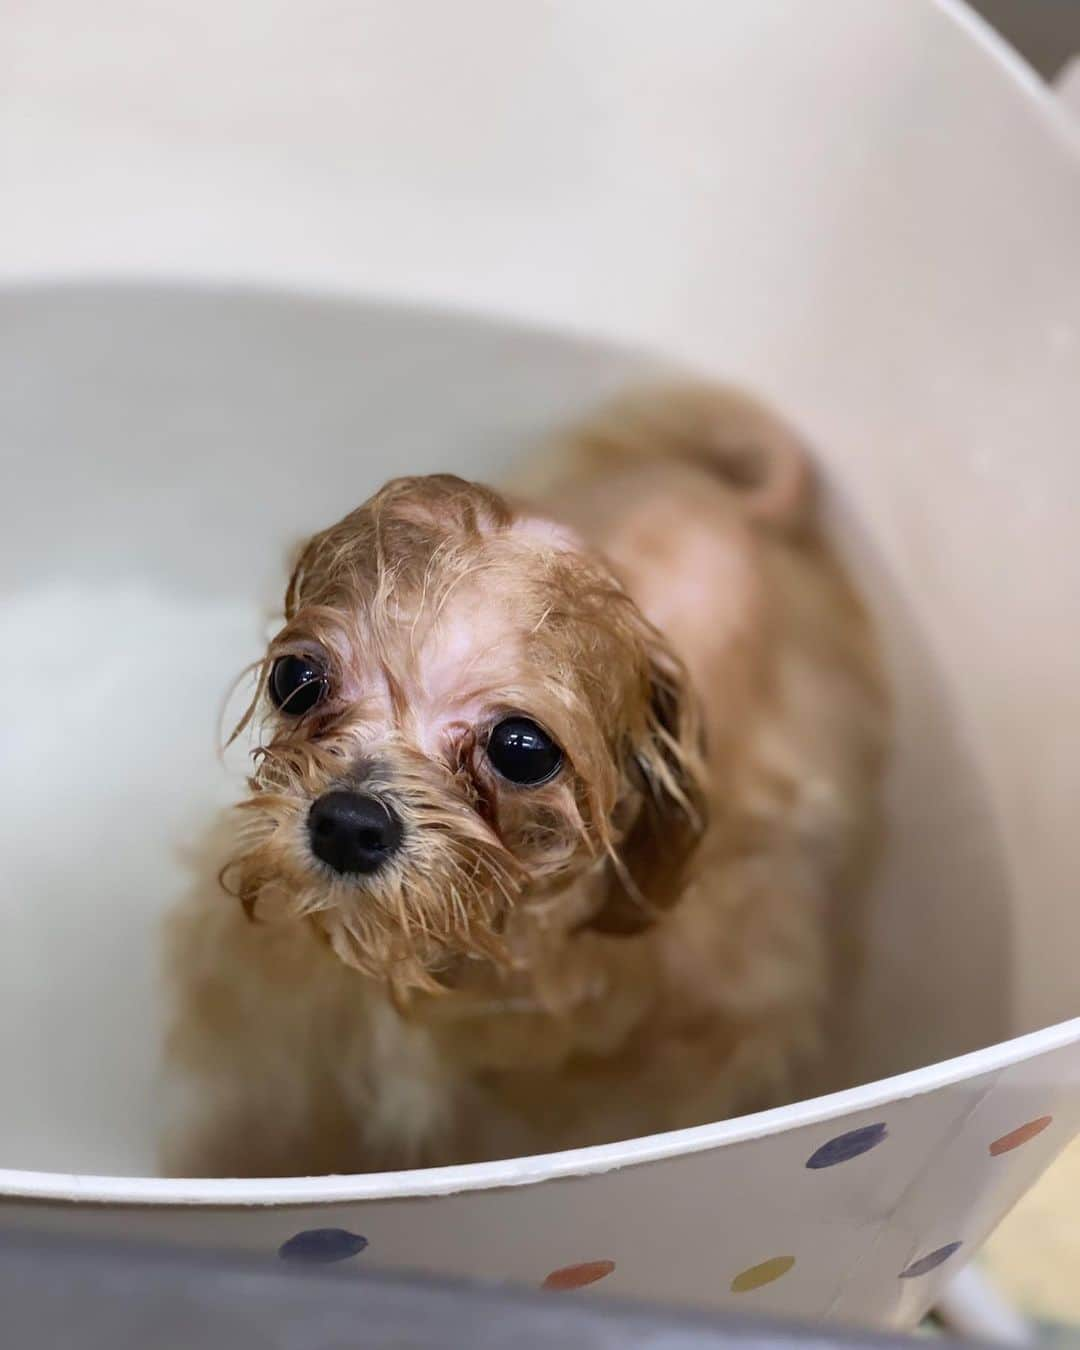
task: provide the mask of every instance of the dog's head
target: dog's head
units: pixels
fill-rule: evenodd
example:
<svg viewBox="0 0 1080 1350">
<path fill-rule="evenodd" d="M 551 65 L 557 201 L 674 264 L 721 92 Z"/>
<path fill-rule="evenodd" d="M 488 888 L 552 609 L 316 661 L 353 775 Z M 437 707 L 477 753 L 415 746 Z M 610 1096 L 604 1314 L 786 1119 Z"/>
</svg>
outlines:
<svg viewBox="0 0 1080 1350">
<path fill-rule="evenodd" d="M 513 915 L 527 914 L 547 932 L 569 935 L 585 927 L 625 933 L 648 923 L 678 896 L 705 810 L 697 712 L 682 666 L 605 566 L 557 527 L 515 514 L 496 493 L 452 476 L 396 479 L 338 524 L 312 538 L 300 554 L 286 594 L 285 625 L 269 645 L 252 713 L 263 728 L 235 855 L 223 873 L 223 881 L 255 918 L 308 917 L 344 961 L 403 990 L 452 984 L 454 965 L 466 956 L 519 966 L 529 960 L 512 942 Z"/>
</svg>

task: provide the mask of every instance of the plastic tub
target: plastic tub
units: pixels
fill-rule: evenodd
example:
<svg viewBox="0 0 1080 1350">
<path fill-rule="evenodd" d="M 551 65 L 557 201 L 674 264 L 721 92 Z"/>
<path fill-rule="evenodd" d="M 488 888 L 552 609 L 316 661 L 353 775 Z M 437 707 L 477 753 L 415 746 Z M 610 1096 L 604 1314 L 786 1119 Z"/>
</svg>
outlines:
<svg viewBox="0 0 1080 1350">
<path fill-rule="evenodd" d="M 1080 1003 L 1076 993 L 1080 568 L 1073 507 L 1080 493 L 1080 170 L 1065 120 L 1035 83 L 961 14 L 915 3 L 750 4 L 464 4 L 450 17 L 412 0 L 318 25 L 309 10 L 234 77 L 262 116 L 260 153 L 228 156 L 237 87 L 212 57 L 199 79 L 200 119 L 158 130 L 156 175 L 139 176 L 151 143 L 109 121 L 106 88 L 137 89 L 161 109 L 185 106 L 178 83 L 141 84 L 144 59 L 72 84 L 64 118 L 27 120 L 37 159 L 9 155 L 4 194 L 14 204 L 0 300 L 0 607 L 4 857 L 2 1216 L 40 1227 L 147 1235 L 416 1269 L 569 1286 L 600 1278 L 611 1292 L 909 1325 L 1080 1124 Z M 213 753 L 220 691 L 258 647 L 289 544 L 396 470 L 446 467 L 489 476 L 551 425 L 660 362 L 741 378 L 777 401 L 818 443 L 838 528 L 888 635 L 900 706 L 889 849 L 877 892 L 870 972 L 856 1028 L 869 1086 L 755 1117 L 579 1153 L 437 1172 L 268 1182 L 166 1181 L 152 1178 L 158 1035 L 154 935 L 185 877 L 180 850 L 229 787 Z M 338 88 L 339 104 L 301 103 L 294 82 L 269 97 L 274 53 L 319 42 L 328 63 L 307 84 Z M 356 82 L 332 85 L 340 49 L 364 54 Z M 157 35 L 133 28 L 124 39 L 152 64 Z M 199 233 L 184 232 L 193 191 L 209 205 Z M 249 190 L 219 202 L 212 189 L 247 171 Z M 195 36 L 172 34 L 174 62 L 195 61 Z M 37 108 L 32 75 L 13 94 Z"/>
</svg>

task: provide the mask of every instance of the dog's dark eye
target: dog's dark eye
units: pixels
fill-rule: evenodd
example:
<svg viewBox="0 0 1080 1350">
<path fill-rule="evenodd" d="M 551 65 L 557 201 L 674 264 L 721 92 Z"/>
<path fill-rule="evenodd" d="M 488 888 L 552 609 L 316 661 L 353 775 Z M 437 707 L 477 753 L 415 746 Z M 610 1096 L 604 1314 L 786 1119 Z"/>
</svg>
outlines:
<svg viewBox="0 0 1080 1350">
<path fill-rule="evenodd" d="M 521 717 L 510 717 L 497 724 L 491 732 L 487 745 L 488 758 L 500 775 L 512 783 L 523 786 L 536 786 L 549 780 L 558 772 L 563 758 L 561 749 L 534 721 Z"/>
<path fill-rule="evenodd" d="M 271 671 L 268 687 L 269 696 L 277 708 L 292 716 L 300 716 L 312 710 L 323 698 L 327 692 L 328 682 L 325 670 L 314 658 L 298 655 L 285 655 L 276 660 Z"/>
</svg>

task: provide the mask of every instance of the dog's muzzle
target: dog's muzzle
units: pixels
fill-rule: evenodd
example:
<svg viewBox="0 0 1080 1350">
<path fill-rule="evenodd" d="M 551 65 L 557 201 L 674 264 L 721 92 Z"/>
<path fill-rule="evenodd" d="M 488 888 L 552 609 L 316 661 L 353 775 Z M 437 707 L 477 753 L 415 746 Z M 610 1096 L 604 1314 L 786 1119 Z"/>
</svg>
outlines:
<svg viewBox="0 0 1080 1350">
<path fill-rule="evenodd" d="M 335 790 L 325 794 L 314 802 L 307 817 L 311 850 L 316 857 L 342 875 L 370 874 L 387 862 L 400 847 L 404 832 L 399 817 L 387 806 L 374 796 L 346 790 Z"/>
</svg>

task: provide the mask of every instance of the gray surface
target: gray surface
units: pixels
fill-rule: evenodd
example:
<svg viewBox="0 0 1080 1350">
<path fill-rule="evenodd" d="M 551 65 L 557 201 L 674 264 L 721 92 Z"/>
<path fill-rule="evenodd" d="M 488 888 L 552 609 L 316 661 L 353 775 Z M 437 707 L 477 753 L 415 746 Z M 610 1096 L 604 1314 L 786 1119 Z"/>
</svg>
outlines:
<svg viewBox="0 0 1080 1350">
<path fill-rule="evenodd" d="M 460 1347 L 464 1350 L 553 1350 L 814 1350 L 825 1346 L 905 1347 L 911 1341 L 881 1336 L 860 1337 L 821 1328 L 801 1330 L 767 1323 L 698 1317 L 605 1302 L 591 1293 L 534 1295 L 488 1288 L 370 1276 L 349 1267 L 294 1267 L 275 1261 L 254 1262 L 177 1250 L 44 1242 L 9 1233 L 0 1237 L 0 1322 L 5 1350 L 258 1350 L 426 1350 Z"/>
<path fill-rule="evenodd" d="M 1052 78 L 1073 54 L 1080 53 L 1080 0 L 973 0 L 973 5 L 1044 77 Z"/>
</svg>

